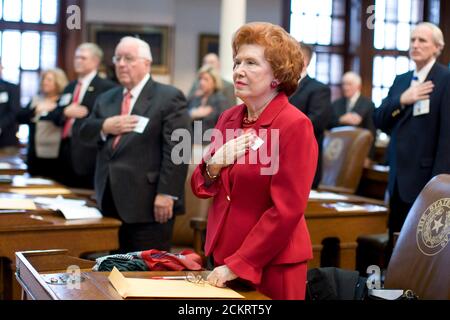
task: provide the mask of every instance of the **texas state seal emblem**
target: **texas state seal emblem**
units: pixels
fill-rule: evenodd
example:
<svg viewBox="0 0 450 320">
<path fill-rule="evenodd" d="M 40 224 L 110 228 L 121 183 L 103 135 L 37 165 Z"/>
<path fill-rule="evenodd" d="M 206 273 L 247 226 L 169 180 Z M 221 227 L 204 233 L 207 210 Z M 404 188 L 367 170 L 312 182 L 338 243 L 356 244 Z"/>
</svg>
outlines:
<svg viewBox="0 0 450 320">
<path fill-rule="evenodd" d="M 431 204 L 423 213 L 419 221 L 416 232 L 416 238 L 418 249 L 424 254 L 428 256 L 436 255 L 446 247 L 450 239 L 450 198 L 443 198 Z"/>
</svg>

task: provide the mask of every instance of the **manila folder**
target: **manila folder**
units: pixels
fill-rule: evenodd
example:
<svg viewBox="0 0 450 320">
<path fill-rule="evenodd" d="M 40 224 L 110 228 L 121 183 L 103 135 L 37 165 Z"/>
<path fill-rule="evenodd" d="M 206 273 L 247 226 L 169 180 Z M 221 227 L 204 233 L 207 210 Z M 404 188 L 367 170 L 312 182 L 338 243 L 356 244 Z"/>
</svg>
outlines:
<svg viewBox="0 0 450 320">
<path fill-rule="evenodd" d="M 210 298 L 243 299 L 244 297 L 235 291 L 229 288 L 221 288 L 215 287 L 207 283 L 201 284 L 192 283 L 184 280 L 162 280 L 146 279 L 128 278 L 124 277 L 120 271 L 114 267 L 108 278 L 111 283 L 118 293 L 124 298 L 150 297 L 157 298 Z"/>
</svg>

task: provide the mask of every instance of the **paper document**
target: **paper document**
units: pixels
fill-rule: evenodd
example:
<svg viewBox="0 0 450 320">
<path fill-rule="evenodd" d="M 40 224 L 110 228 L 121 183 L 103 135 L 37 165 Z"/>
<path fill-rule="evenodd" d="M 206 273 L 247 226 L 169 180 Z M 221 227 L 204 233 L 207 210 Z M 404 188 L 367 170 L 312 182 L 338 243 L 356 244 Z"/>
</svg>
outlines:
<svg viewBox="0 0 450 320">
<path fill-rule="evenodd" d="M 67 206 L 67 205 L 72 206 L 82 206 L 86 205 L 86 201 L 84 200 L 66 199 L 61 196 L 59 196 L 55 198 L 45 197 L 37 197 L 33 199 L 34 203 L 50 207 L 52 209 L 56 210 L 58 207 L 58 205 Z"/>
<path fill-rule="evenodd" d="M 36 207 L 32 199 L 18 199 L 0 198 L 0 209 L 4 209 L 23 210 L 36 210 Z"/>
<path fill-rule="evenodd" d="M 340 212 L 357 211 L 367 211 L 367 210 L 364 206 L 352 204 L 353 203 L 338 202 L 336 203 L 327 203 L 322 205 L 329 208 L 333 208 Z"/>
<path fill-rule="evenodd" d="M 350 199 L 346 196 L 334 193 L 328 192 L 319 192 L 315 190 L 311 190 L 310 192 L 309 199 L 312 200 L 347 200 Z"/>
<path fill-rule="evenodd" d="M 199 284 L 193 283 L 183 280 L 159 280 L 147 279 L 125 278 L 119 270 L 115 266 L 108 278 L 112 285 L 123 298 L 132 297 L 143 297 L 166 298 L 228 298 L 243 299 L 244 297 L 235 291 L 229 288 L 218 288 L 206 283 Z"/>
<path fill-rule="evenodd" d="M 8 191 L 9 192 L 28 195 L 64 195 L 71 194 L 71 190 L 64 188 L 9 188 Z"/>
<path fill-rule="evenodd" d="M 55 198 L 43 197 L 38 197 L 34 199 L 34 202 L 46 208 L 61 212 L 67 220 L 78 219 L 95 219 L 102 218 L 102 215 L 98 209 L 94 207 L 87 207 L 85 200 L 66 199 L 61 196 Z"/>
<path fill-rule="evenodd" d="M 31 185 L 41 186 L 46 185 L 51 185 L 55 183 L 52 180 L 40 178 L 28 178 L 24 176 L 14 176 L 13 179 L 12 186 L 15 187 L 23 187 Z"/>
<path fill-rule="evenodd" d="M 9 163 L 5 162 L 0 162 L 0 169 L 11 169 L 12 167 L 13 166 Z"/>
<path fill-rule="evenodd" d="M 393 289 L 369 289 L 368 292 L 369 296 L 373 296 L 379 298 L 381 298 L 387 300 L 395 300 L 399 298 L 403 295 L 404 291 L 400 289 L 401 290 Z"/>
<path fill-rule="evenodd" d="M 67 220 L 80 219 L 97 219 L 102 218 L 102 215 L 98 209 L 93 207 L 77 206 L 59 206 L 58 210 L 59 209 Z"/>
</svg>

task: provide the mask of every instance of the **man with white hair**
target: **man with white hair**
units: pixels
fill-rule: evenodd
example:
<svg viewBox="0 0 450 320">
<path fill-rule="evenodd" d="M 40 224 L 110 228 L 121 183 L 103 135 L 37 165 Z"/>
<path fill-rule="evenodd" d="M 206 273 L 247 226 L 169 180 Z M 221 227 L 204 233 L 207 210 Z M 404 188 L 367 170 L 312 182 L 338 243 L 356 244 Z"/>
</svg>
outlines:
<svg viewBox="0 0 450 320">
<path fill-rule="evenodd" d="M 98 69 L 103 57 L 103 52 L 95 43 L 83 43 L 76 48 L 74 59 L 74 69 L 77 75 L 77 80 L 70 82 L 64 90 L 58 103 L 58 108 L 48 114 L 47 118 L 54 121 L 58 125 L 62 127 L 62 138 L 58 160 L 60 168 L 59 179 L 58 180 L 65 185 L 73 187 L 93 189 L 96 155 L 97 150 L 96 146 L 88 146 L 81 142 L 79 135 L 79 128 L 83 122 L 92 110 L 97 97 L 102 93 L 116 86 L 114 82 L 101 78 L 98 74 Z"/>
<path fill-rule="evenodd" d="M 369 130 L 375 139 L 376 130 L 373 121 L 373 114 L 375 107 L 371 100 L 361 95 L 361 77 L 354 72 L 345 72 L 342 78 L 342 90 L 343 96 L 332 103 L 332 107 L 334 115 L 329 127 L 330 128 L 340 126 L 357 126 Z M 370 153 L 372 157 L 374 151 L 373 146 Z"/>
<path fill-rule="evenodd" d="M 121 39 L 115 50 L 113 60 L 117 77 L 122 86 L 108 91 L 98 98 L 93 111 L 81 128 L 81 136 L 85 141 L 98 145 L 97 164 L 95 176 L 95 192 L 97 202 L 104 215 L 116 217 L 123 221 L 119 233 L 120 253 L 150 249 L 169 250 L 175 214 L 183 213 L 184 188 L 187 171 L 187 164 L 175 164 L 171 159 L 172 148 L 178 143 L 171 139 L 172 132 L 177 129 L 190 129 L 190 121 L 183 93 L 174 87 L 155 82 L 150 75 L 152 60 L 150 48 L 146 42 L 132 37 L 126 37 Z"/>
<path fill-rule="evenodd" d="M 432 23 L 424 22 L 418 24 L 411 32 L 409 55 L 416 65 L 415 69 L 396 77 L 388 95 L 374 113 L 374 121 L 376 126 L 391 136 L 388 152 L 388 159 L 390 168 L 388 188 L 390 197 L 389 231 L 390 239 L 389 249 L 392 249 L 392 234 L 400 230 L 413 203 L 420 192 L 429 180 L 436 175 L 443 173 L 450 173 L 450 72 L 447 67 L 435 62 L 444 47 L 442 31 Z"/>
</svg>

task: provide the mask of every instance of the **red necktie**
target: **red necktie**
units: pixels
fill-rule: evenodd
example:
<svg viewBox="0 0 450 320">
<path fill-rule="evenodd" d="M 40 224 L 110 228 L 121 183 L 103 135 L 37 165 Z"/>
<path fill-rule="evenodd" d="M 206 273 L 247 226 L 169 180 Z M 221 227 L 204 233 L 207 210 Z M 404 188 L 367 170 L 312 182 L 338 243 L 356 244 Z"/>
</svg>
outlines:
<svg viewBox="0 0 450 320">
<path fill-rule="evenodd" d="M 74 118 L 70 118 L 68 119 L 67 119 L 64 125 L 62 136 L 63 139 L 68 137 L 71 135 L 71 131 L 73 124 L 75 120 Z M 78 103 L 79 101 L 79 97 L 82 83 L 79 81 L 78 81 L 74 91 L 72 102 L 73 103 Z"/>
<path fill-rule="evenodd" d="M 127 92 L 124 96 L 121 107 L 121 115 L 128 115 L 130 111 L 131 99 L 131 95 L 130 91 L 127 91 Z M 112 147 L 114 149 L 116 148 L 118 144 L 121 137 L 121 135 L 117 135 L 114 139 Z"/>
</svg>

